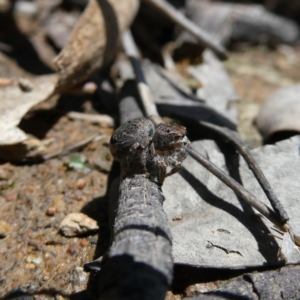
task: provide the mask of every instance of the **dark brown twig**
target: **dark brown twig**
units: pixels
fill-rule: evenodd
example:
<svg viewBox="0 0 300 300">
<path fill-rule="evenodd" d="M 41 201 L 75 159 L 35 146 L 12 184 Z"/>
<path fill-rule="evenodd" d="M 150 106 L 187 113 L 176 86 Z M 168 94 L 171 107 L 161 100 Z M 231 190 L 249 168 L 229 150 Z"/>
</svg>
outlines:
<svg viewBox="0 0 300 300">
<path fill-rule="evenodd" d="M 274 210 L 278 215 L 283 223 L 289 220 L 288 214 L 283 207 L 276 195 L 262 171 L 252 155 L 251 154 L 246 144 L 242 141 L 238 135 L 238 133 L 234 131 L 227 128 L 218 126 L 210 123 L 205 122 L 201 122 L 201 125 L 212 130 L 217 133 L 224 138 L 231 144 L 235 147 L 245 160 L 265 193 L 271 204 Z"/>
<path fill-rule="evenodd" d="M 271 208 L 270 208 L 262 202 L 256 199 L 256 197 L 247 190 L 240 184 L 235 180 L 229 176 L 215 165 L 195 150 L 196 149 L 191 148 L 188 151 L 191 157 L 192 157 L 209 171 L 213 174 L 234 191 L 237 195 L 248 203 L 258 211 L 269 220 L 283 231 L 286 230 L 282 227 L 285 223 L 280 220 L 277 215 L 273 212 Z"/>
</svg>

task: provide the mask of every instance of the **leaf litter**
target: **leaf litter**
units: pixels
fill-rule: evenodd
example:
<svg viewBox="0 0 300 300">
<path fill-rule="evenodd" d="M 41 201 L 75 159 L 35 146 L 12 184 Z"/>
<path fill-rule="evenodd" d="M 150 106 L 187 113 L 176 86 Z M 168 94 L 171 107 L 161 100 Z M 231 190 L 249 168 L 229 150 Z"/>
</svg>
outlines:
<svg viewBox="0 0 300 300">
<path fill-rule="evenodd" d="M 88 278 L 82 268 L 83 264 L 90 261 L 104 252 L 108 245 L 108 219 L 105 195 L 108 177 L 106 172 L 98 172 L 94 168 L 92 156 L 103 161 L 100 165 L 113 163 L 108 148 L 108 138 L 111 133 L 109 128 L 83 121 L 59 117 L 55 126 L 48 131 L 49 145 L 45 144 L 48 153 L 58 149 L 62 151 L 70 145 L 100 132 L 108 137 L 103 140 L 92 142 L 83 148 L 81 154 L 69 155 L 67 160 L 60 157 L 38 164 L 21 166 L 9 165 L 11 171 L 9 177 L 0 180 L 8 183 L 1 186 L 3 194 L 0 198 L 2 210 L 0 219 L 5 219 L 6 236 L 1 241 L 1 257 L 7 262 L 0 272 L 5 275 L 5 279 L 0 278 L 1 295 L 49 293 L 49 297 L 65 297 L 84 291 L 85 298 L 96 291 L 96 285 L 86 290 Z M 87 35 L 85 49 L 94 44 L 89 51 L 84 51 L 84 57 L 78 50 L 77 31 L 69 41 L 61 54 L 56 60 L 59 70 L 57 74 L 34 76 L 26 73 L 21 75 L 4 74 L 0 91 L 3 106 L 0 109 L 3 113 L 0 140 L 2 146 L 28 143 L 29 135 L 20 129 L 18 125 L 25 114 L 34 107 L 34 114 L 39 112 L 35 110 L 54 94 L 69 91 L 73 86 L 86 80 L 88 76 L 113 59 L 114 50 L 105 56 L 107 41 L 99 39 L 99 32 L 94 35 Z M 225 267 L 220 262 L 210 262 L 210 257 L 205 258 L 206 251 L 214 251 L 220 260 L 225 259 L 227 268 L 236 267 L 255 266 L 267 263 L 277 264 L 276 253 L 280 247 L 270 238 L 273 247 L 267 248 L 262 240 L 268 230 L 259 236 L 260 241 L 252 240 L 255 234 L 248 234 L 241 229 L 241 236 L 225 240 L 223 236 L 228 231 L 232 235 L 241 224 L 234 219 L 232 231 L 225 226 L 228 212 L 220 211 L 220 219 L 224 217 L 223 225 L 213 218 L 218 228 L 212 230 L 212 224 L 197 229 L 201 238 L 208 229 L 209 238 L 197 246 L 199 237 L 195 233 L 190 242 L 184 243 L 184 238 L 190 239 L 185 230 L 183 235 L 178 235 L 179 229 L 191 220 L 196 223 L 200 221 L 198 217 L 194 220 L 193 209 L 198 213 L 192 203 L 186 215 L 179 207 L 184 204 L 173 201 L 179 197 L 167 194 L 166 207 L 174 237 L 175 253 L 175 261 L 194 266 Z M 100 235 L 68 239 L 58 234 L 59 224 L 68 213 L 80 211 L 97 220 L 100 225 Z M 109 1 L 113 8 L 120 14 L 119 24 L 121 32 L 130 23 L 137 8 L 137 0 L 127 4 L 126 12 L 130 12 L 131 17 L 122 18 L 126 15 L 124 8 L 116 6 L 117 1 Z M 194 199 L 205 211 L 204 201 L 210 200 L 206 196 L 212 193 L 211 197 L 227 198 L 226 194 L 214 180 L 209 179 L 210 190 L 202 200 L 196 200 L 191 196 L 188 200 Z M 293 139 L 290 143 L 279 144 L 278 149 L 286 149 L 288 154 L 286 160 L 279 164 L 277 173 L 288 165 L 293 163 L 295 158 L 293 145 L 297 145 L 297 139 Z M 181 113 L 171 102 L 165 107 L 163 98 L 167 99 L 166 94 L 158 97 L 159 109 L 170 117 L 180 118 Z M 220 110 L 224 117 L 229 117 L 235 124 L 234 109 L 222 103 Z M 247 246 L 251 245 L 257 252 L 254 259 L 240 248 L 239 237 Z M 291 179 L 283 185 L 291 195 L 297 195 L 298 188 Z M 204 101 L 209 102 L 209 85 L 204 87 L 206 94 L 201 93 L 204 79 L 200 78 L 198 96 L 204 95 Z M 251 186 L 253 179 L 242 166 L 241 173 L 246 186 Z M 99 18 L 100 11 L 95 1 L 90 1 L 88 8 Z M 289 261 L 298 262 L 298 258 L 286 257 L 287 250 L 281 249 L 281 258 Z M 288 250 L 294 245 L 285 234 L 283 239 Z M 76 184 L 83 175 L 87 184 L 82 189 Z M 284 188 L 278 191 L 283 202 L 292 196 L 286 196 Z M 26 150 L 17 158 L 20 163 L 30 153 Z M 236 100 L 235 95 L 230 86 L 228 101 Z M 48 108 L 53 109 L 61 100 L 50 99 L 49 103 L 54 102 Z M 171 187 L 178 186 L 181 179 L 175 177 Z M 269 180 L 276 186 L 280 184 L 270 174 Z M 270 165 L 262 167 L 268 169 L 271 174 L 275 170 Z M 211 160 L 218 149 L 209 151 Z M 183 123 L 189 118 L 183 109 Z M 78 23 L 87 21 L 87 12 Z M 173 212 L 168 211 L 170 204 L 177 208 Z M 86 161 L 81 159 L 84 155 L 90 164 L 87 170 Z M 230 201 L 236 202 L 236 196 L 229 195 Z M 85 98 L 86 108 L 88 110 L 90 99 Z M 84 26 L 77 25 L 76 29 L 82 32 Z M 115 41 L 110 41 L 112 46 L 110 50 L 117 46 Z M 257 152 L 269 152 L 266 147 Z M 245 237 L 249 235 L 249 244 L 245 243 Z M 237 260 L 249 259 L 249 263 Z M 35 155 L 39 156 L 42 152 L 38 150 Z M 152 89 L 159 93 L 154 84 Z M 289 177 L 282 173 L 280 178 Z M 29 78 L 27 82 L 23 80 L 18 78 Z M 202 66 L 206 71 L 211 67 Z M 291 207 L 297 206 L 292 200 Z M 196 75 L 195 67 L 190 67 Z M 290 212 L 294 221 L 293 214 L 296 210 Z M 203 183 L 208 180 L 206 174 Z M 182 246 L 184 251 L 177 251 Z M 192 253 L 187 255 L 187 248 Z M 66 168 L 75 165 L 74 169 Z M 184 172 L 180 176 L 189 175 Z M 205 148 L 206 142 L 200 148 Z M 147 77 L 152 74 L 146 72 Z M 5 169 L 7 165 L 0 165 Z M 192 187 L 189 192 L 194 192 Z M 176 217 L 176 222 L 171 220 Z M 276 145 L 273 150 L 277 151 Z M 224 167 L 224 163 L 219 166 Z"/>
</svg>

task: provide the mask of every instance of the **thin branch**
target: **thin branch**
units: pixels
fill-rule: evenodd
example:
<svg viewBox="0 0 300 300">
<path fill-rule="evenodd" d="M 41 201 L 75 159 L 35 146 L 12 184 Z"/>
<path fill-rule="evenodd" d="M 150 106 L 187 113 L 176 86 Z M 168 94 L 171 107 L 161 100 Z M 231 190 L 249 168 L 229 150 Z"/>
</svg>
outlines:
<svg viewBox="0 0 300 300">
<path fill-rule="evenodd" d="M 271 204 L 274 210 L 280 217 L 282 222 L 285 222 L 289 220 L 289 216 L 280 202 L 270 184 L 263 173 L 259 166 L 250 152 L 246 144 L 242 141 L 238 135 L 238 133 L 234 131 L 227 128 L 218 126 L 210 123 L 205 122 L 201 122 L 201 125 L 205 126 L 205 127 L 210 129 L 217 133 L 224 138 L 235 147 L 238 152 L 240 153 L 247 163 L 250 169 L 256 178 L 265 193 Z"/>
<path fill-rule="evenodd" d="M 71 119 L 76 119 L 88 121 L 93 123 L 97 123 L 108 126 L 109 127 L 114 127 L 114 119 L 111 117 L 107 115 L 91 114 L 76 112 L 72 111 L 65 114 Z"/>
<path fill-rule="evenodd" d="M 279 228 L 284 231 L 283 226 L 284 224 L 272 210 L 271 208 L 270 208 L 262 202 L 256 199 L 256 197 L 248 191 L 240 184 L 235 180 L 229 176 L 210 161 L 203 156 L 191 147 L 188 151 L 191 157 L 192 157 L 203 166 L 208 170 L 229 187 L 234 191 L 237 195 L 248 203 Z"/>
<path fill-rule="evenodd" d="M 96 138 L 99 142 L 99 137 L 103 137 L 103 135 L 95 134 L 93 134 L 93 135 L 86 139 L 74 144 L 69 146 L 64 149 L 53 153 L 47 154 L 42 157 L 43 160 L 47 160 L 60 156 L 64 156 L 68 154 L 85 146 L 91 142 L 96 140 Z"/>
<path fill-rule="evenodd" d="M 199 42 L 204 46 L 209 48 L 222 60 L 226 60 L 227 56 L 226 49 L 219 43 L 213 40 L 213 38 L 205 31 L 199 27 L 194 23 L 188 19 L 181 13 L 175 9 L 172 5 L 163 0 L 143 0 L 146 2 L 154 6 L 162 12 L 175 23 L 183 28 L 196 37 Z"/>
</svg>

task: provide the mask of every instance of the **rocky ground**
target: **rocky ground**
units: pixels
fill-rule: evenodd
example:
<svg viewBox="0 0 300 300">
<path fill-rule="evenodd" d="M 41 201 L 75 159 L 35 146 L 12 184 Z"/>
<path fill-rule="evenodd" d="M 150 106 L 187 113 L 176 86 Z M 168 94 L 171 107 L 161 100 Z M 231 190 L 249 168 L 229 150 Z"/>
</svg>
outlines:
<svg viewBox="0 0 300 300">
<path fill-rule="evenodd" d="M 95 99 L 99 100 L 100 96 L 67 94 L 60 97 L 56 96 L 36 106 L 24 116 L 19 126 L 29 135 L 42 140 L 47 154 L 59 152 L 96 134 L 98 139 L 75 150 L 45 161 L 35 160 L 19 160 L 11 162 L 3 159 L 0 164 L 0 299 L 93 299 L 97 289 L 97 276 L 85 272 L 83 265 L 102 255 L 109 245 L 109 225 L 107 207 L 107 190 L 113 158 L 109 150 L 109 139 L 114 130 L 110 127 L 88 121 L 72 119 L 65 114 L 70 111 L 79 111 L 91 114 L 102 113 L 103 109 Z M 264 100 L 277 89 L 300 83 L 300 46 L 279 46 L 275 49 L 264 46 L 241 45 L 230 53 L 230 58 L 224 65 L 241 100 L 235 104 L 239 114 L 238 130 L 241 136 L 252 149 L 262 145 L 262 139 L 253 123 Z M 223 288 L 225 294 L 236 282 L 234 278 L 239 275 L 239 286 L 249 290 L 257 284 L 255 275 L 243 275 L 246 271 L 228 271 L 202 270 L 199 274 L 194 269 L 188 274 L 182 274 L 181 266 L 176 266 L 172 288 L 166 299 L 178 299 L 195 296 L 200 293 Z M 52 68 L 52 60 L 55 55 L 54 49 L 44 45 L 45 41 L 38 32 L 40 23 L 35 23 L 25 14 L 17 20 L 24 34 L 31 38 L 31 42 L 39 47 L 39 53 L 45 67 Z M 100 229 L 70 237 L 61 231 L 60 224 L 67 215 L 80 212 L 96 221 Z M 17 67 L 17 62 L 24 64 L 24 58 L 5 57 L 0 55 L 0 77 L 27 76 L 27 72 Z M 64 42 L 71 29 L 58 36 L 54 34 L 54 43 Z M 252 299 L 267 299 L 262 292 L 257 292 Z M 283 299 L 298 299 L 295 293 L 290 298 L 287 293 L 282 296 Z M 44 71 L 37 65 L 34 73 L 39 74 Z M 79 14 L 78 10 L 74 15 L 75 20 L 69 22 L 72 27 Z M 0 1 L 0 9 L 2 9 L 7 1 Z M 290 267 L 292 276 L 298 267 Z M 0 51 L 5 46 L 0 43 Z"/>
</svg>

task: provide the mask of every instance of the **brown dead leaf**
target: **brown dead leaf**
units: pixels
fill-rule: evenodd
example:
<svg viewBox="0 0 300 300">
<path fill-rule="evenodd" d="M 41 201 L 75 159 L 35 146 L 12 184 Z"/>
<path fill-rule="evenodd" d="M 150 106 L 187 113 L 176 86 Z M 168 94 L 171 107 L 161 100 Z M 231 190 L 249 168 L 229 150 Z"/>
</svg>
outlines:
<svg viewBox="0 0 300 300">
<path fill-rule="evenodd" d="M 130 25 L 137 11 L 139 4 L 139 0 L 129 0 L 125 1 L 113 0 L 90 0 L 90 1 L 75 27 L 66 45 L 60 54 L 56 57 L 55 62 L 58 70 L 58 74 L 48 75 L 30 78 L 30 82 L 26 82 L 26 86 L 21 83 L 26 81 L 13 81 L 8 84 L 7 80 L 2 81 L 2 87 L 0 91 L 0 146 L 14 145 L 23 142 L 28 139 L 27 135 L 17 127 L 23 116 L 35 105 L 45 100 L 55 93 L 59 93 L 68 89 L 85 80 L 93 73 L 100 68 L 106 65 L 113 59 L 120 34 Z"/>
<path fill-rule="evenodd" d="M 137 11 L 139 4 L 139 0 L 129 0 L 125 1 L 113 0 L 91 0 L 76 25 L 66 45 L 60 54 L 55 58 L 54 62 L 57 68 L 59 76 L 59 81 L 56 90 L 59 91 L 65 90 L 88 78 L 92 73 L 111 62 L 114 56 L 120 34 L 130 25 Z"/>
</svg>

